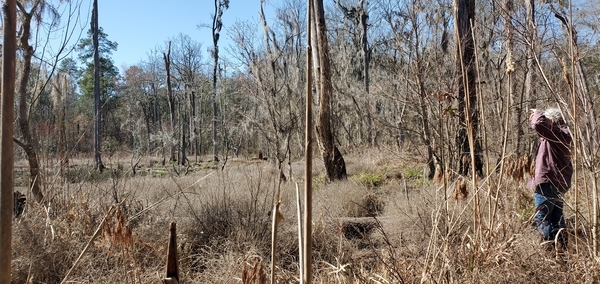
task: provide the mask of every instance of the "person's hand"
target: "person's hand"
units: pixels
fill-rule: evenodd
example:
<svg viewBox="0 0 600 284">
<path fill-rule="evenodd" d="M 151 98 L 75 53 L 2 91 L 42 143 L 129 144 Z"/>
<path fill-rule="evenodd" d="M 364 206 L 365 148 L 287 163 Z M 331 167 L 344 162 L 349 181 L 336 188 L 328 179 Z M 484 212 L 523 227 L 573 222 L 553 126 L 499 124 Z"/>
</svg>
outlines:
<svg viewBox="0 0 600 284">
<path fill-rule="evenodd" d="M 535 112 L 538 110 L 536 109 L 530 109 L 530 113 L 529 120 L 531 121 Z"/>
</svg>

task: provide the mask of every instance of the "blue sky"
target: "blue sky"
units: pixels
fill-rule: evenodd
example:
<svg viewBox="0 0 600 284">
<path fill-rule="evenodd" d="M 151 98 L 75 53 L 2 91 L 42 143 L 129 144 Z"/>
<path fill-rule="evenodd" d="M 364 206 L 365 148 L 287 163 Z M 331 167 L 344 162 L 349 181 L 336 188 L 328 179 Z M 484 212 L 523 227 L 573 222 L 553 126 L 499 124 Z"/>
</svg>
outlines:
<svg viewBox="0 0 600 284">
<path fill-rule="evenodd" d="M 181 33 L 186 34 L 196 41 L 201 43 L 205 53 L 212 45 L 212 36 L 210 27 L 198 28 L 201 24 L 210 26 L 212 22 L 212 15 L 214 11 L 214 0 L 98 0 L 99 10 L 99 25 L 108 35 L 109 39 L 118 43 L 118 50 L 112 54 L 116 66 L 122 70 L 123 65 L 130 66 L 135 64 L 146 58 L 148 53 L 153 49 Z M 230 0 L 229 9 L 224 12 L 223 19 L 224 25 L 223 32 L 238 19 L 259 19 L 260 0 Z M 227 45 L 228 36 L 221 36 L 220 43 L 221 48 Z M 266 7 L 271 6 L 268 2 Z"/>
</svg>

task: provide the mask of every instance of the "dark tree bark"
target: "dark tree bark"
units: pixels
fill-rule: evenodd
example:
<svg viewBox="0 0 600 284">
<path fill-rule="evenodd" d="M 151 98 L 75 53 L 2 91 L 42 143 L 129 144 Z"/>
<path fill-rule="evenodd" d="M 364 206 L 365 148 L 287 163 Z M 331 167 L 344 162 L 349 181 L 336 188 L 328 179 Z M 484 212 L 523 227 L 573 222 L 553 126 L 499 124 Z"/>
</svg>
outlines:
<svg viewBox="0 0 600 284">
<path fill-rule="evenodd" d="M 99 34 L 98 17 L 98 0 L 94 0 L 92 15 L 92 21 L 91 25 L 93 34 L 94 59 L 94 113 L 95 117 L 94 130 L 94 161 L 96 170 L 102 172 L 104 168 L 101 157 L 101 134 L 102 118 L 101 111 L 100 88 L 100 70 L 99 47 L 98 32 Z"/>
<path fill-rule="evenodd" d="M 320 89 L 319 110 L 316 126 L 316 130 L 321 153 L 326 170 L 327 177 L 329 181 L 345 179 L 347 176 L 345 161 L 341 153 L 335 143 L 335 138 L 331 123 L 331 102 L 333 94 L 333 86 L 331 80 L 331 73 L 329 51 L 324 12 L 323 0 L 313 0 L 314 18 L 316 29 L 316 42 L 312 46 L 318 46 L 319 76 L 319 86 L 316 87 Z"/>
<path fill-rule="evenodd" d="M 456 137 L 460 152 L 459 155 L 459 174 L 466 176 L 469 172 L 471 165 L 469 135 L 473 140 L 475 159 L 475 172 L 482 177 L 483 173 L 482 152 L 480 139 L 477 134 L 478 130 L 479 118 L 477 103 L 476 89 L 475 48 L 472 32 L 471 24 L 475 17 L 475 0 L 454 0 L 454 5 L 457 55 L 458 85 L 457 91 L 459 118 L 460 122 L 458 133 Z"/>
<path fill-rule="evenodd" d="M 4 31 L 2 50 L 2 69 L 1 118 L 0 173 L 1 177 L 0 182 L 0 283 L 11 283 L 11 273 L 12 251 L 11 247 L 12 235 L 13 195 L 14 178 L 13 173 L 14 169 L 13 132 L 14 101 L 15 83 L 16 33 L 16 0 L 6 0 L 2 6 L 3 14 L 3 33 Z"/>
</svg>

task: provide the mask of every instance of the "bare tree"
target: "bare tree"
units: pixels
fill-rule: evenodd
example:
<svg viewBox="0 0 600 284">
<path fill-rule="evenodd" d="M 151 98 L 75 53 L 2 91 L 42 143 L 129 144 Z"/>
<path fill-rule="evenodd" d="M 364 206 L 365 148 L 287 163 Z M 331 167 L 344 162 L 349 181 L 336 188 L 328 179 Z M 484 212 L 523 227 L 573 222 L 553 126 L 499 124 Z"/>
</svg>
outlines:
<svg viewBox="0 0 600 284">
<path fill-rule="evenodd" d="M 526 56 L 526 65 L 523 91 L 519 99 L 519 106 L 516 111 L 518 128 L 517 137 L 517 154 L 523 152 L 524 148 L 523 142 L 524 130 L 521 122 L 522 110 L 528 110 L 526 103 L 530 101 L 530 98 L 535 96 L 535 88 L 533 88 L 533 84 L 535 77 L 535 57 L 538 56 L 536 51 L 537 47 L 537 31 L 535 21 L 535 0 L 526 0 L 525 3 L 526 16 L 525 31 L 525 41 L 528 45 L 525 52 Z"/>
<path fill-rule="evenodd" d="M 343 13 L 343 17 L 351 22 L 353 26 L 348 29 L 351 30 L 358 30 L 357 34 L 353 36 L 353 44 L 359 48 L 362 61 L 361 64 L 362 78 L 364 90 L 368 94 L 370 90 L 369 83 L 369 69 L 370 55 L 371 51 L 369 47 L 368 34 L 368 21 L 369 17 L 367 9 L 369 4 L 364 0 L 358 0 L 358 3 L 351 5 L 352 4 L 345 5 L 339 0 L 334 0 L 336 5 Z"/>
<path fill-rule="evenodd" d="M 3 11 L 3 34 L 2 57 L 2 67 L 1 120 L 0 127 L 1 131 L 0 160 L 0 174 L 2 178 L 0 182 L 0 284 L 11 284 L 12 236 L 13 194 L 14 176 L 13 178 L 14 163 L 13 138 L 14 95 L 15 89 L 15 75 L 16 47 L 17 43 L 16 36 L 16 0 L 8 0 L 3 3 L 2 9 Z"/>
<path fill-rule="evenodd" d="M 301 97 L 298 91 L 302 89 L 299 74 L 300 55 L 299 45 L 293 43 L 300 39 L 299 19 L 296 17 L 300 14 L 291 11 L 298 11 L 291 7 L 287 7 L 278 11 L 275 26 L 280 26 L 283 30 L 278 34 L 268 25 L 264 10 L 264 1 L 261 1 L 260 16 L 263 29 L 264 44 L 266 51 L 264 56 L 255 56 L 246 58 L 257 85 L 257 89 L 260 95 L 260 100 L 257 104 L 259 108 L 264 109 L 268 117 L 262 117 L 256 122 L 268 143 L 269 148 L 273 150 L 275 159 L 280 170 L 285 160 L 292 155 L 291 141 L 294 130 L 299 128 L 300 111 L 296 106 L 301 105 Z M 252 49 L 251 54 L 262 54 L 256 50 Z M 299 69 L 293 69 L 294 65 Z"/>
<path fill-rule="evenodd" d="M 57 122 L 58 143 L 57 148 L 60 161 L 60 176 L 64 177 L 65 173 L 64 172 L 65 168 L 67 168 L 69 163 L 68 150 L 66 122 L 67 118 L 67 108 L 68 94 L 73 92 L 71 79 L 65 72 L 64 74 L 60 74 L 54 77 L 52 85 L 52 94 L 54 111 Z"/>
<path fill-rule="evenodd" d="M 353 91 L 349 91 L 358 113 L 358 118 L 364 118 L 366 126 L 366 138 L 364 138 L 363 123 L 361 123 L 360 128 L 361 140 L 364 139 L 371 145 L 375 144 L 376 135 L 373 132 L 373 98 L 370 94 L 370 78 L 369 69 L 371 54 L 371 50 L 369 46 L 368 35 L 368 21 L 369 17 L 368 6 L 368 2 L 364 0 L 360 0 L 355 4 L 345 4 L 338 0 L 335 1 L 335 5 L 343 12 L 343 17 L 351 23 L 345 29 L 350 35 L 352 39 L 353 49 L 357 49 L 357 53 L 362 60 L 354 63 L 356 57 L 354 52 L 349 55 L 349 64 L 355 65 L 351 67 L 356 76 L 349 76 L 353 79 L 357 77 L 358 80 L 362 80 L 363 84 L 364 92 L 357 92 L 364 95 L 360 98 L 356 99 L 354 95 L 352 95 Z"/>
<path fill-rule="evenodd" d="M 165 141 L 165 137 L 170 135 L 163 135 L 164 131 L 162 123 L 162 116 L 161 101 L 163 101 L 163 97 L 159 95 L 159 86 L 163 85 L 166 80 L 166 76 L 162 73 L 165 73 L 162 67 L 164 64 L 164 53 L 157 48 L 151 52 L 145 62 L 141 63 L 141 67 L 144 71 L 146 73 L 147 81 L 148 108 L 149 115 L 151 120 L 149 134 L 150 144 L 149 151 L 154 151 L 159 148 L 161 152 L 163 161 L 166 161 L 165 152 Z M 166 99 L 167 106 L 169 104 L 168 97 Z M 170 151 L 170 143 L 167 143 Z"/>
<path fill-rule="evenodd" d="M 185 154 L 186 143 L 183 142 L 187 135 L 189 138 L 190 150 L 193 150 L 197 158 L 199 141 L 198 143 L 197 112 L 197 93 L 199 80 L 197 79 L 201 73 L 202 61 L 201 44 L 193 40 L 187 35 L 179 34 L 173 41 L 173 45 L 172 66 L 175 72 L 174 77 L 179 86 L 183 86 L 183 93 L 181 101 L 187 102 L 182 110 L 185 112 L 181 114 L 188 119 L 180 119 L 180 125 L 182 132 L 182 140 L 181 155 Z M 188 129 L 187 134 L 182 130 Z M 181 161 L 182 165 L 185 162 Z"/>
<path fill-rule="evenodd" d="M 56 7 L 46 1 L 38 0 L 25 2 L 16 1 L 17 12 L 22 16 L 19 17 L 20 31 L 18 35 L 19 43 L 18 49 L 22 50 L 21 71 L 17 84 L 18 100 L 18 128 L 22 138 L 14 137 L 14 142 L 25 151 L 29 165 L 29 181 L 34 200 L 41 201 L 43 197 L 42 190 L 43 181 L 41 173 L 37 147 L 39 147 L 35 130 L 31 125 L 32 117 L 32 111 L 46 87 L 49 83 L 61 57 L 70 51 L 66 49 L 68 38 L 73 35 L 75 28 L 71 22 L 61 26 L 59 24 L 60 16 Z M 39 32 L 32 34 L 32 21 L 39 25 L 46 19 L 50 19 L 48 26 L 53 31 L 59 31 L 64 34 L 56 53 L 40 60 L 40 68 L 36 68 L 37 72 L 32 72 L 32 62 L 36 48 L 30 44 L 31 39 L 38 43 Z M 46 77 L 40 76 L 45 66 L 49 66 Z M 69 4 L 69 13 L 80 6 L 76 3 L 75 7 Z M 44 46 L 40 57 L 48 55 Z M 50 39 L 49 33 L 46 40 Z"/>
<path fill-rule="evenodd" d="M 130 140 L 130 148 L 132 152 L 132 160 L 140 155 L 147 154 L 151 148 L 150 135 L 152 131 L 151 122 L 153 119 L 152 114 L 153 101 L 152 103 L 150 75 L 138 65 L 134 65 L 127 68 L 124 72 L 124 83 L 121 90 L 127 95 L 122 96 L 125 100 L 127 118 L 121 128 L 127 129 Z"/>
<path fill-rule="evenodd" d="M 170 147 L 170 161 L 176 161 L 176 155 L 175 142 L 177 139 L 176 131 L 175 112 L 175 98 L 173 94 L 171 79 L 171 41 L 168 42 L 167 52 L 163 54 L 164 61 L 166 73 L 167 93 L 170 114 L 171 138 L 169 143 Z"/>
<path fill-rule="evenodd" d="M 41 190 L 42 180 L 40 172 L 40 168 L 35 139 L 30 128 L 29 120 L 29 116 L 28 89 L 30 80 L 32 59 L 34 54 L 34 49 L 29 43 L 31 36 L 31 20 L 36 16 L 46 7 L 44 1 L 36 1 L 29 11 L 18 1 L 17 6 L 22 15 L 21 26 L 21 33 L 19 37 L 20 48 L 23 53 L 22 66 L 22 73 L 18 84 L 19 104 L 19 115 L 18 119 L 19 127 L 22 137 L 22 141 L 15 139 L 15 143 L 21 147 L 25 151 L 29 165 L 29 180 L 31 189 L 35 200 L 40 201 L 44 198 Z"/>
<path fill-rule="evenodd" d="M 313 20 L 316 27 L 316 38 L 314 37 L 310 40 L 316 40 L 311 46 L 318 46 L 318 51 L 313 48 L 313 57 L 315 57 L 315 51 L 319 62 L 318 66 L 319 70 L 317 87 L 319 90 L 319 109 L 316 126 L 316 130 L 321 153 L 325 167 L 328 180 L 331 181 L 343 179 L 347 177 L 345 161 L 341 153 L 336 145 L 334 133 L 331 121 L 331 107 L 333 92 L 333 87 L 331 79 L 330 59 L 324 9 L 323 0 L 313 0 L 314 16 Z"/>
<path fill-rule="evenodd" d="M 222 22 L 222 17 L 224 10 L 228 9 L 229 5 L 229 0 L 214 0 L 214 11 L 212 25 L 213 53 L 212 52 L 213 60 L 213 88 L 211 96 L 211 100 L 213 111 L 212 128 L 213 150 L 213 162 L 219 162 L 218 153 L 217 128 L 217 104 L 216 99 L 217 91 L 217 78 L 219 67 L 219 46 L 218 46 L 220 35 L 221 30 L 223 25 Z"/>
</svg>

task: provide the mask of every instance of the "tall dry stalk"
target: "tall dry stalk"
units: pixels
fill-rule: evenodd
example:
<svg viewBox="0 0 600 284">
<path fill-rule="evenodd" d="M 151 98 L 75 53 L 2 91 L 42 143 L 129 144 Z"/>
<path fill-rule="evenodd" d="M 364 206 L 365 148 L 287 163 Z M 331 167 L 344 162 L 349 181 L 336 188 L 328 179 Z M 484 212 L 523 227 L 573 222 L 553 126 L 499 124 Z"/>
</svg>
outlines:
<svg viewBox="0 0 600 284">
<path fill-rule="evenodd" d="M 598 226 L 599 221 L 598 190 L 598 174 L 595 168 L 597 167 L 597 153 L 599 146 L 599 140 L 596 122 L 596 112 L 593 106 L 593 98 L 589 97 L 590 92 L 588 88 L 586 75 L 583 69 L 580 57 L 575 27 L 572 22 L 573 16 L 572 0 L 568 4 L 569 14 L 568 19 L 562 12 L 558 11 L 552 7 L 555 17 L 560 20 L 567 30 L 567 35 L 569 39 L 569 68 L 564 66 L 565 79 L 570 88 L 571 94 L 571 106 L 572 112 L 570 115 L 573 119 L 573 129 L 572 133 L 573 139 L 573 186 L 575 189 L 574 197 L 575 201 L 574 209 L 575 213 L 575 238 L 577 253 L 579 250 L 579 245 L 577 236 L 580 210 L 579 205 L 579 171 L 580 163 L 587 171 L 591 180 L 592 192 L 592 196 L 591 215 L 589 219 L 591 223 L 592 247 L 592 252 L 594 256 L 598 256 L 600 243 L 599 238 Z M 583 121 L 580 125 L 577 114 L 581 115 Z M 589 194 L 586 181 L 586 194 Z"/>
<path fill-rule="evenodd" d="M 572 157 L 573 169 L 572 188 L 574 188 L 574 208 L 575 218 L 574 222 L 575 240 L 575 250 L 579 256 L 579 239 L 577 235 L 579 231 L 579 218 L 582 213 L 579 207 L 580 200 L 579 191 L 579 167 L 584 166 L 590 172 L 590 176 L 592 180 L 592 201 L 591 216 L 592 253 L 597 256 L 599 243 L 598 238 L 598 215 L 600 208 L 598 208 L 598 182 L 597 184 L 598 175 L 595 170 L 596 164 L 596 152 L 598 148 L 598 134 L 596 128 L 595 111 L 588 97 L 589 93 L 587 86 L 587 81 L 579 59 L 578 48 L 575 29 L 570 19 L 568 19 L 553 7 L 551 7 L 554 13 L 554 16 L 560 20 L 567 30 L 567 37 L 569 37 L 569 67 L 565 65 L 563 70 L 566 82 L 570 89 L 570 93 L 571 105 L 553 89 L 550 81 L 543 69 L 539 58 L 534 57 L 539 71 L 543 79 L 551 94 L 558 104 L 562 111 L 566 110 L 573 121 L 573 128 L 571 132 L 573 140 L 572 144 Z M 580 129 L 579 119 L 577 114 L 582 115 L 582 118 L 589 118 L 582 123 L 584 129 Z M 569 0 L 569 13 L 572 20 L 572 4 Z M 562 109 L 561 105 L 570 107 Z"/>
<path fill-rule="evenodd" d="M 462 83 L 465 89 L 465 111 L 467 135 L 469 146 L 469 151 L 471 163 L 471 169 L 472 181 L 471 179 L 474 194 L 473 201 L 474 199 L 473 227 L 475 231 L 475 240 L 478 240 L 479 233 L 481 232 L 481 228 L 480 201 L 477 183 L 477 175 L 476 162 L 475 145 L 474 128 L 472 106 L 471 98 L 469 94 L 470 92 L 468 80 L 474 80 L 474 78 L 469 78 L 467 75 L 467 68 L 471 68 L 464 65 L 461 59 L 461 69 L 463 82 Z M 462 45 L 458 44 L 459 53 L 461 54 L 461 58 L 464 51 L 462 49 Z"/>
<path fill-rule="evenodd" d="M 579 57 L 579 53 L 575 29 L 572 22 L 573 16 L 572 0 L 568 2 L 570 21 L 567 21 L 555 12 L 555 16 L 561 20 L 568 30 L 570 40 L 569 44 L 571 76 L 572 80 L 569 81 L 571 89 L 574 129 L 573 134 L 573 164 L 574 170 L 573 174 L 575 193 L 575 203 L 574 207 L 575 213 L 575 230 L 576 250 L 579 251 L 578 236 L 577 237 L 578 229 L 579 201 L 578 184 L 579 174 L 578 167 L 580 154 L 584 166 L 588 168 L 592 185 L 592 214 L 591 218 L 592 252 L 596 258 L 599 254 L 600 241 L 599 238 L 599 221 L 598 188 L 598 174 L 595 168 L 597 164 L 595 151 L 596 152 L 598 148 L 598 136 L 596 124 L 596 116 L 592 101 L 588 98 L 589 92 L 587 85 L 587 81 Z M 579 122 L 576 115 L 578 113 L 583 113 L 588 120 L 583 123 L 585 132 L 583 134 L 579 127 Z M 581 108 L 578 107 L 578 103 L 581 103 Z"/>
<path fill-rule="evenodd" d="M 303 239 L 303 233 L 302 218 L 301 203 L 300 190 L 298 186 L 298 183 L 296 183 L 296 199 L 297 211 L 298 237 L 299 259 L 299 268 L 300 266 L 299 277 L 301 284 L 304 279 L 303 274 L 304 276 L 304 263 L 303 258 L 304 260 Z"/>
<path fill-rule="evenodd" d="M 572 91 L 573 103 L 574 128 L 578 131 L 580 130 L 576 127 L 578 121 L 574 115 L 578 113 L 577 106 L 577 101 L 581 102 L 582 108 L 579 112 L 583 111 L 588 120 L 584 125 L 586 129 L 586 139 L 579 139 L 580 133 L 575 133 L 573 144 L 577 147 L 579 141 L 580 150 L 579 151 L 582 156 L 582 160 L 588 168 L 592 185 L 592 246 L 593 254 L 596 258 L 600 253 L 599 217 L 600 211 L 598 200 L 599 196 L 598 191 L 598 172 L 595 168 L 597 165 L 597 154 L 599 143 L 598 133 L 596 123 L 597 116 L 593 107 L 593 98 L 588 98 L 589 92 L 587 85 L 587 80 L 580 62 L 575 30 L 571 21 L 569 21 L 570 45 L 571 72 L 574 78 Z M 575 147 L 574 164 L 574 187 L 578 188 L 578 169 L 577 171 L 578 159 L 577 152 Z M 576 217 L 579 212 L 578 200 L 579 198 L 576 190 L 576 199 L 575 203 Z M 573 19 L 573 5 L 571 0 L 569 3 L 569 8 L 570 18 Z M 577 241 L 578 224 L 576 218 L 575 229 L 575 238 Z M 583 145 L 584 141 L 589 144 Z M 580 87 L 579 91 L 575 88 Z"/>
<path fill-rule="evenodd" d="M 278 230 L 279 224 L 283 219 L 283 215 L 280 210 L 281 198 L 280 194 L 281 190 L 282 177 L 281 167 L 279 173 L 279 180 L 277 189 L 275 195 L 273 208 L 272 213 L 272 229 L 271 234 L 272 232 L 271 251 L 271 279 L 272 283 L 275 283 L 276 261 L 277 244 Z"/>
<path fill-rule="evenodd" d="M 512 80 L 512 75 L 515 70 L 515 64 L 512 57 L 513 45 L 513 31 L 510 20 L 513 9 L 513 4 L 512 0 L 507 0 L 505 3 L 505 10 L 508 12 L 505 21 L 505 26 L 507 34 L 506 38 L 507 54 L 506 67 L 505 72 L 507 76 L 507 92 L 509 97 L 506 101 L 504 117 L 504 131 L 502 141 L 502 148 L 500 157 L 499 174 L 495 190 L 495 196 L 499 195 L 504 175 L 503 175 L 505 164 L 505 159 L 507 152 L 507 147 L 509 134 L 510 108 L 510 103 L 512 100 L 514 93 L 514 86 Z M 499 203 L 497 198 L 492 209 L 492 201 L 491 194 L 489 194 L 488 202 L 490 207 L 488 228 L 493 228 Z"/>
<path fill-rule="evenodd" d="M 577 115 L 577 103 L 576 105 L 577 97 L 576 86 L 574 83 L 571 89 L 572 93 L 571 93 L 573 102 L 572 106 L 573 110 L 573 127 L 576 130 L 572 132 L 573 144 L 573 173 L 575 193 L 574 199 L 575 203 L 574 205 L 575 215 L 575 247 L 576 251 L 579 251 L 579 247 L 577 235 L 577 231 L 579 210 L 578 202 L 579 204 L 578 185 L 578 173 L 577 144 L 579 138 L 577 134 L 578 124 Z M 594 218 L 592 225 L 592 240 L 593 244 L 592 249 L 594 255 L 597 255 L 597 218 Z M 571 74 L 575 74 L 575 62 L 574 43 L 571 39 L 569 46 L 570 48 Z M 594 216 L 597 216 L 597 202 L 595 192 L 597 191 L 593 190 L 594 194 L 593 208 Z M 569 32 L 570 38 L 573 39 L 573 29 L 572 22 L 569 20 Z M 572 20 L 572 1 L 569 0 L 570 17 Z"/>
<path fill-rule="evenodd" d="M 489 175 L 491 175 L 489 149 L 487 139 L 487 130 L 485 116 L 485 106 L 483 97 L 483 93 L 481 85 L 481 80 L 478 80 L 476 86 L 476 94 L 479 105 L 478 105 L 481 115 L 481 128 L 480 132 L 483 138 L 485 167 L 485 172 L 488 177 L 483 180 L 488 188 L 487 192 L 488 210 L 488 228 L 493 228 L 494 217 L 493 213 L 498 203 L 498 199 L 497 198 L 493 209 L 492 206 L 492 192 L 491 183 L 489 182 Z M 472 21 L 470 22 L 471 28 L 471 34 L 474 45 L 475 69 L 476 69 L 477 78 L 481 78 L 480 68 L 479 64 L 480 60 L 478 50 L 478 46 L 475 34 L 475 27 Z M 469 137 L 472 139 L 473 143 L 470 142 L 471 148 L 472 169 L 475 174 L 476 169 L 474 164 L 475 158 L 474 146 L 474 137 Z M 476 184 L 477 180 L 474 173 L 472 182 L 473 182 L 474 192 L 476 200 L 479 200 L 478 192 L 479 193 L 478 187 Z M 480 205 L 476 208 L 479 213 L 479 225 L 478 229 L 480 233 L 483 222 L 481 220 L 482 213 L 479 211 L 481 210 Z M 508 122 L 508 114 L 505 117 L 506 122 Z M 471 125 L 470 128 L 473 128 L 477 126 Z M 509 108 L 507 104 L 507 113 Z"/>
</svg>

